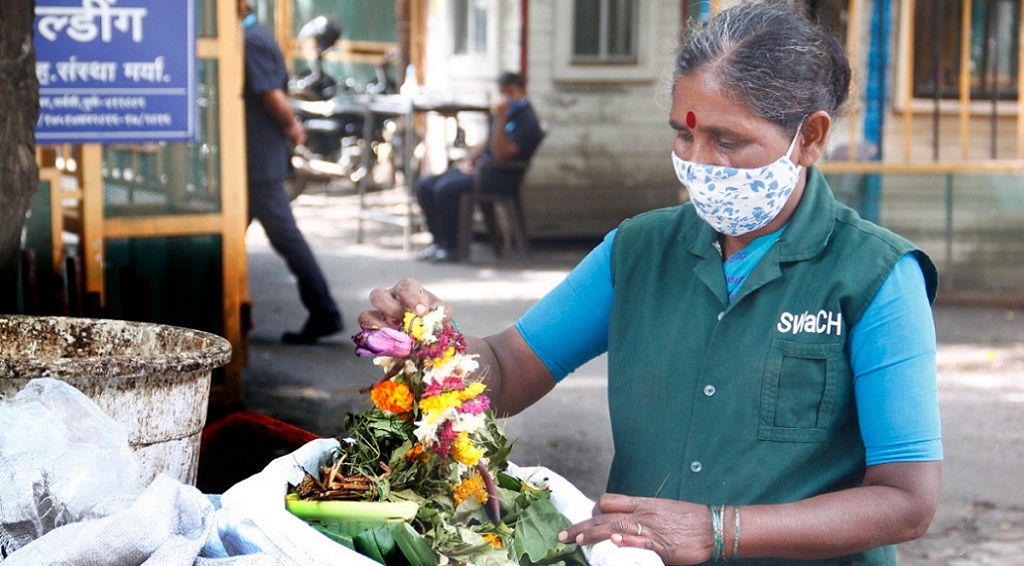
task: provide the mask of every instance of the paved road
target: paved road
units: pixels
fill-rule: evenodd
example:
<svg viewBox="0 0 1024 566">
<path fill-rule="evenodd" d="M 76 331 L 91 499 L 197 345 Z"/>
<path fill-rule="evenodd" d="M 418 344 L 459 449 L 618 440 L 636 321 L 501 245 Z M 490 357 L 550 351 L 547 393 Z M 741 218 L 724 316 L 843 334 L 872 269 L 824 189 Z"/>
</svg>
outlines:
<svg viewBox="0 0 1024 566">
<path fill-rule="evenodd" d="M 399 229 L 370 225 L 366 244 L 355 244 L 354 198 L 310 193 L 296 201 L 296 212 L 343 309 L 349 332 L 313 347 L 279 345 L 280 333 L 299 326 L 303 315 L 292 280 L 257 226 L 249 231 L 250 290 L 256 327 L 250 335 L 250 361 L 245 373 L 244 398 L 247 408 L 326 436 L 340 432 L 343 412 L 359 408 L 366 398 L 357 392 L 379 376 L 368 360 L 355 357 L 347 335 L 355 331 L 357 313 L 366 307 L 368 293 L 375 286 L 389 286 L 404 276 L 417 278 L 455 307 L 462 329 L 475 334 L 495 333 L 513 323 L 529 305 L 557 283 L 588 250 L 587 245 L 539 245 L 528 261 L 496 262 L 485 245 L 473 248 L 478 258 L 472 265 L 433 265 L 410 260 L 402 249 Z M 1024 564 L 1024 493 L 1021 489 L 1024 454 L 1024 309 L 938 305 L 935 312 L 939 342 L 940 397 L 946 449 L 944 500 L 929 532 L 923 539 L 900 547 L 902 565 Z M 585 366 L 534 407 L 504 423 L 508 437 L 518 439 L 512 459 L 522 465 L 543 464 L 566 476 L 591 497 L 602 492 L 610 459 L 610 432 L 605 397 L 605 362 L 603 356 Z M 427 242 L 417 235 L 414 246 L 421 247 Z"/>
</svg>

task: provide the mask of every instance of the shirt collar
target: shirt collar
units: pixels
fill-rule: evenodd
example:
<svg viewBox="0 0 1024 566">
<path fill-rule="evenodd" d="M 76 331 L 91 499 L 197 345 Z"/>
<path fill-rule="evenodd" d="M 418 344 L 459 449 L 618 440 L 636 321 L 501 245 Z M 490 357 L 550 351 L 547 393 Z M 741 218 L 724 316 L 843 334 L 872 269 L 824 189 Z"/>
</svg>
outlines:
<svg viewBox="0 0 1024 566">
<path fill-rule="evenodd" d="M 827 244 L 835 227 L 836 203 L 826 180 L 818 168 L 812 165 L 807 171 L 807 183 L 799 204 L 788 224 L 787 234 L 779 240 L 780 248 L 780 260 L 785 261 L 801 261 L 814 256 L 822 251 Z"/>
</svg>

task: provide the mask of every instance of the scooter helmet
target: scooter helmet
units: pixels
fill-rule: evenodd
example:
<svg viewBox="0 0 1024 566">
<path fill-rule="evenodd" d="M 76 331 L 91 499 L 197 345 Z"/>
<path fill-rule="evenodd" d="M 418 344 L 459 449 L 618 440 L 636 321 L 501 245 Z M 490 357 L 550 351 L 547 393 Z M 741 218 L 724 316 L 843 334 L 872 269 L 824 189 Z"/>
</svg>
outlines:
<svg viewBox="0 0 1024 566">
<path fill-rule="evenodd" d="M 310 21 L 301 28 L 298 34 L 299 40 L 306 40 L 311 39 L 315 41 L 318 51 L 323 51 L 334 45 L 340 38 L 342 34 L 342 28 L 340 24 L 326 16 L 321 15 Z"/>
</svg>

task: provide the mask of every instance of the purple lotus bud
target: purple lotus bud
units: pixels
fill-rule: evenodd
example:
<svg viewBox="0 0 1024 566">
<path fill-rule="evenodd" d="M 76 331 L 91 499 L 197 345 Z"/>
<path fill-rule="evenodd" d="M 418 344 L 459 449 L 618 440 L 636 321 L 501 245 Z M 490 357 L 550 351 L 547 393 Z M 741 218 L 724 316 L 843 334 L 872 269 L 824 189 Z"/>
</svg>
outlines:
<svg viewBox="0 0 1024 566">
<path fill-rule="evenodd" d="M 351 337 L 356 344 L 356 354 L 360 356 L 384 356 L 400 358 L 406 357 L 411 353 L 414 342 L 412 337 L 405 333 L 391 328 L 379 328 L 381 329 L 365 330 Z"/>
</svg>

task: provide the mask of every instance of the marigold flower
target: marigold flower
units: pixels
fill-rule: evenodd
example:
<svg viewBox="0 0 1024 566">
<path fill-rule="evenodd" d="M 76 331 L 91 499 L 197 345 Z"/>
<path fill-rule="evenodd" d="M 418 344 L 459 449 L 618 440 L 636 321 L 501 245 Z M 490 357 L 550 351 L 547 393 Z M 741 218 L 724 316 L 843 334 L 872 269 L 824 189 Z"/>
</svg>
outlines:
<svg viewBox="0 0 1024 566">
<path fill-rule="evenodd" d="M 482 393 L 487 388 L 484 384 L 480 382 L 469 384 L 466 388 L 459 392 L 459 399 L 462 401 L 467 401 L 476 397 Z"/>
<path fill-rule="evenodd" d="M 413 406 L 414 400 L 413 392 L 403 383 L 388 380 L 384 380 L 375 385 L 371 391 L 371 398 L 374 404 L 384 412 L 398 414 L 409 412 Z"/>
<path fill-rule="evenodd" d="M 486 503 L 489 498 L 485 483 L 481 475 L 477 473 L 472 476 L 463 480 L 456 486 L 452 490 L 453 497 L 457 506 L 473 496 L 482 504 Z"/>
<path fill-rule="evenodd" d="M 421 463 L 427 461 L 427 455 L 422 444 L 417 444 L 406 452 L 405 457 L 407 463 L 412 463 L 417 462 Z"/>
<path fill-rule="evenodd" d="M 474 446 L 466 432 L 460 432 L 451 449 L 451 456 L 458 462 L 470 466 L 475 466 L 484 454 L 484 449 Z"/>
<path fill-rule="evenodd" d="M 437 395 L 421 399 L 419 403 L 420 410 L 424 413 L 440 413 L 450 409 L 456 409 L 462 404 L 461 391 L 450 391 Z"/>
<path fill-rule="evenodd" d="M 487 541 L 491 544 L 493 548 L 503 548 L 503 541 L 497 533 L 482 533 L 482 538 Z"/>
</svg>

